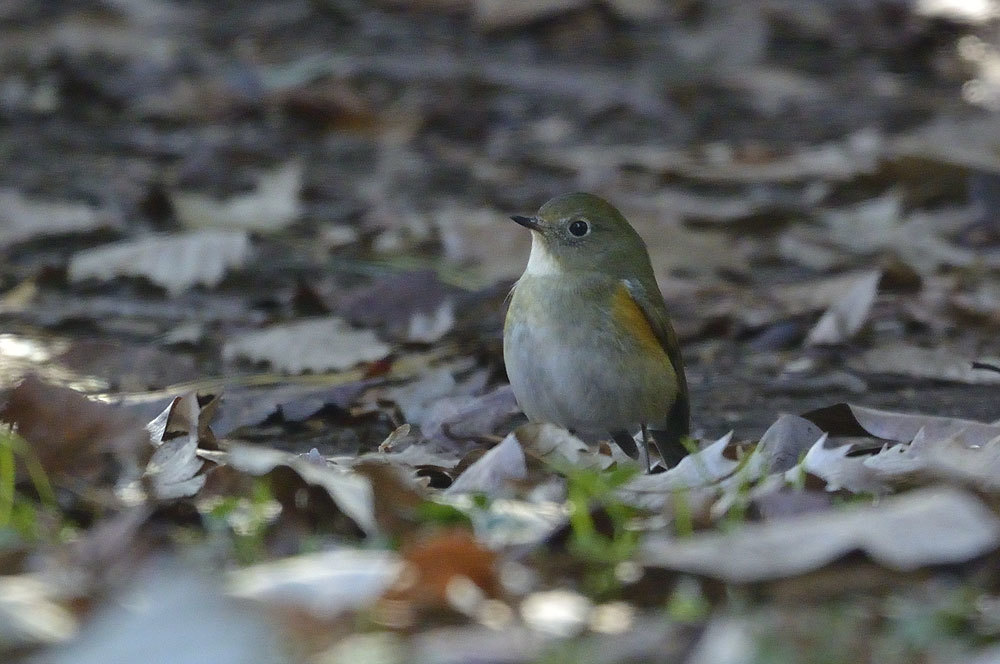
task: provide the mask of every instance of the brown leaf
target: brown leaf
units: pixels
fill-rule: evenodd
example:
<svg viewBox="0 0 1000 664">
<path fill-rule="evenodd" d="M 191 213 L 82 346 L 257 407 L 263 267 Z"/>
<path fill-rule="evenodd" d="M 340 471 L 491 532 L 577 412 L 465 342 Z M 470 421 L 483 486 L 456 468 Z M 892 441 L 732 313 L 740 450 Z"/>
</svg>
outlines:
<svg viewBox="0 0 1000 664">
<path fill-rule="evenodd" d="M 391 464 L 372 461 L 363 461 L 352 468 L 367 479 L 372 486 L 374 517 L 382 532 L 394 537 L 402 537 L 414 531 L 420 522 L 417 510 L 426 499 L 424 494 L 415 483 L 404 477 L 400 468 Z"/>
<path fill-rule="evenodd" d="M 442 532 L 405 546 L 402 553 L 407 567 L 396 584 L 385 593 L 383 599 L 410 604 L 410 610 L 448 609 L 453 607 L 455 582 L 459 580 L 470 580 L 487 597 L 500 597 L 501 585 L 497 575 L 497 557 L 495 553 L 482 547 L 471 533 L 465 530 L 454 529 Z"/>
<path fill-rule="evenodd" d="M 128 412 L 101 402 L 92 401 L 72 389 L 47 384 L 34 376 L 29 376 L 8 393 L 0 411 L 0 420 L 15 426 L 20 436 L 26 440 L 48 475 L 57 478 L 92 481 L 105 474 L 116 472 L 108 457 L 113 457 L 126 469 L 137 467 L 140 454 L 148 447 L 150 441 L 142 420 Z"/>
</svg>

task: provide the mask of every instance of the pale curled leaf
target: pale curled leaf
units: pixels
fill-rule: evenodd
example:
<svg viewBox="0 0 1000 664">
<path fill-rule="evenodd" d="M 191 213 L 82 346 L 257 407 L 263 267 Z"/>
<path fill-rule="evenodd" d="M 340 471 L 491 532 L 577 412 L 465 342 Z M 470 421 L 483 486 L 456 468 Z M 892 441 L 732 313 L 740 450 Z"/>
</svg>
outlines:
<svg viewBox="0 0 1000 664">
<path fill-rule="evenodd" d="M 530 501 L 505 498 L 492 499 L 485 509 L 473 503 L 474 497 L 468 493 L 442 495 L 438 502 L 450 504 L 463 511 L 471 519 L 477 539 L 489 548 L 496 550 L 506 547 L 539 544 L 560 527 L 565 525 L 568 513 L 567 505 L 562 501 L 535 499 Z M 562 494 L 562 481 L 558 491 Z"/>
<path fill-rule="evenodd" d="M 927 450 L 925 464 L 929 472 L 949 479 L 967 482 L 986 491 L 996 491 L 1000 486 L 1000 435 L 980 446 L 971 447 L 963 433 L 957 433 Z"/>
<path fill-rule="evenodd" d="M 521 426 L 513 433 L 526 453 L 557 467 L 567 467 L 606 468 L 614 462 L 613 458 L 599 454 L 584 442 L 563 428 L 547 423 L 530 423 Z"/>
<path fill-rule="evenodd" d="M 218 200 L 206 194 L 174 191 L 170 197 L 179 221 L 188 228 L 226 228 L 253 231 L 273 231 L 286 227 L 300 216 L 302 207 L 298 196 L 302 186 L 303 167 L 301 163 L 294 161 L 280 166 L 273 171 L 259 175 L 255 192 L 239 194 L 225 200 Z"/>
<path fill-rule="evenodd" d="M 821 211 L 819 216 L 823 226 L 822 235 L 813 235 L 817 239 L 821 239 L 824 244 L 832 244 L 856 254 L 868 254 L 892 247 L 894 242 L 899 235 L 903 217 L 902 193 L 897 190 L 891 190 L 881 196 L 864 200 L 852 206 Z"/>
<path fill-rule="evenodd" d="M 926 435 L 926 430 L 922 428 L 917 433 L 911 442 L 890 446 L 885 446 L 875 455 L 863 458 L 864 465 L 886 478 L 903 478 L 917 475 L 927 467 L 928 455 L 932 448 L 939 446 L 940 441 L 930 441 Z"/>
<path fill-rule="evenodd" d="M 829 491 L 845 489 L 855 492 L 886 493 L 893 486 L 908 482 L 912 482 L 924 477 L 933 457 L 940 454 L 939 450 L 947 446 L 952 439 L 929 439 L 924 429 L 920 429 L 910 443 L 886 444 L 876 453 L 868 455 L 848 456 L 853 449 L 850 444 L 829 448 L 825 445 L 825 437 L 814 445 L 798 468 L 790 471 L 786 476 L 792 481 L 797 470 L 808 472 L 825 480 Z"/>
<path fill-rule="evenodd" d="M 824 433 L 810 449 L 800 465 L 787 471 L 786 476 L 792 482 L 804 471 L 825 480 L 828 492 L 844 489 L 854 492 L 888 493 L 890 487 L 887 481 L 876 470 L 865 465 L 864 457 L 847 456 L 852 449 L 852 445 L 842 445 L 828 448 L 826 444 L 828 436 Z"/>
<path fill-rule="evenodd" d="M 876 296 L 878 284 L 881 278 L 881 270 L 875 270 L 859 278 L 823 315 L 807 336 L 806 344 L 810 345 L 843 343 L 853 337 L 861 328 L 867 319 Z"/>
<path fill-rule="evenodd" d="M 446 493 L 478 492 L 492 494 L 502 491 L 511 481 L 524 479 L 527 475 L 524 453 L 515 433 L 510 433 L 502 442 L 491 449 L 463 472 L 447 490 Z"/>
<path fill-rule="evenodd" d="M 201 408 L 198 402 L 196 393 L 188 392 L 181 396 L 175 397 L 159 415 L 147 424 L 145 428 L 149 432 L 151 444 L 155 447 L 159 446 L 169 438 L 171 434 L 199 434 L 202 430 L 201 420 L 202 416 Z"/>
<path fill-rule="evenodd" d="M 175 411 L 178 403 L 183 397 L 176 397 L 171 400 L 169 405 L 155 418 L 148 423 L 145 428 L 149 434 L 149 443 L 155 447 L 159 447 L 164 441 L 164 437 L 167 432 L 171 416 Z"/>
<path fill-rule="evenodd" d="M 398 406 L 407 422 L 418 425 L 423 429 L 425 420 L 430 417 L 430 412 L 436 403 L 456 394 L 469 394 L 468 390 L 462 389 L 455 377 L 456 372 L 469 366 L 457 367 L 446 364 L 442 366 L 427 367 L 416 379 L 378 391 L 373 392 L 377 400 L 391 401 Z M 371 401 L 371 408 L 377 408 L 377 402 Z M 476 390 L 480 386 L 477 381 Z"/>
<path fill-rule="evenodd" d="M 744 526 L 737 532 L 700 534 L 682 539 L 651 540 L 642 546 L 642 558 L 647 565 L 709 576 L 734 583 L 749 583 L 779 579 L 806 573 L 826 565 L 855 550 L 861 550 L 881 565 L 898 571 L 910 571 L 929 566 L 961 563 L 995 550 L 1000 543 L 1000 520 L 974 496 L 952 488 L 937 487 L 912 492 L 886 499 L 876 506 L 866 506 L 800 516 Z"/>
<path fill-rule="evenodd" d="M 690 454 L 682 459 L 676 466 L 663 473 L 648 475 L 638 475 L 623 487 L 623 492 L 646 493 L 650 492 L 659 493 L 702 486 L 714 483 L 723 478 L 732 474 L 740 463 L 736 460 L 725 458 L 724 453 L 734 434 L 730 432 L 694 454 Z"/>
<path fill-rule="evenodd" d="M 247 260 L 250 252 L 250 240 L 244 232 L 200 231 L 171 236 L 161 236 L 117 243 L 76 252 L 69 261 L 68 272 L 69 280 L 76 283 L 87 279 L 108 280 L 121 276 L 143 277 L 164 288 L 172 295 L 176 295 L 196 285 L 215 286 L 219 284 L 228 269 L 240 266 Z"/>
<path fill-rule="evenodd" d="M 870 271 L 856 271 L 843 274 L 806 280 L 801 280 L 791 283 L 774 285 L 768 289 L 769 296 L 779 303 L 784 313 L 793 315 L 834 308 L 837 302 L 842 300 L 846 292 L 863 281 L 871 275 Z M 760 324 L 767 322 L 766 320 L 755 320 L 749 317 L 750 321 Z"/>
<path fill-rule="evenodd" d="M 34 200 L 26 197 L 19 191 L 12 189 L 0 189 L 0 245 L 8 245 L 42 236 L 92 231 L 107 224 L 109 220 L 101 211 L 83 202 Z"/>
<path fill-rule="evenodd" d="M 371 483 L 359 474 L 333 466 L 319 466 L 288 452 L 238 444 L 230 449 L 227 460 L 229 466 L 256 476 L 264 475 L 279 466 L 287 466 L 296 472 L 305 482 L 325 489 L 342 512 L 350 518 L 367 534 L 374 534 L 378 532 L 374 511 L 374 497 Z"/>
<path fill-rule="evenodd" d="M 888 144 L 887 157 L 897 160 L 911 158 L 1000 174 L 1000 154 L 997 149 L 1000 144 L 1000 135 L 995 118 L 990 115 L 959 120 L 949 115 L 944 115 L 911 132 L 897 136 Z"/>
<path fill-rule="evenodd" d="M 78 623 L 72 612 L 60 605 L 60 589 L 50 582 L 36 576 L 24 574 L 0 576 L 0 651 L 49 645 L 65 641 L 74 636 L 78 628 Z"/>
<path fill-rule="evenodd" d="M 158 438 L 153 442 L 158 445 L 146 467 L 144 476 L 148 481 L 154 496 L 162 500 L 194 496 L 206 482 L 206 475 L 198 474 L 204 463 L 197 455 L 199 437 L 198 424 L 199 409 L 197 399 L 191 394 L 174 400 L 163 413 L 146 426 L 152 435 Z M 187 430 L 182 435 L 163 441 L 164 432 L 169 430 L 172 420 L 183 422 Z"/>
<path fill-rule="evenodd" d="M 239 356 L 258 362 L 267 360 L 275 370 L 291 373 L 300 373 L 307 371 L 343 370 L 364 362 L 376 361 L 386 357 L 391 351 L 390 347 L 379 339 L 373 331 L 353 329 L 338 317 L 327 317 L 273 326 L 235 336 L 224 346 L 223 355 L 228 362 Z"/>
<path fill-rule="evenodd" d="M 440 340 L 455 326 L 455 308 L 453 299 L 448 299 L 443 302 L 430 314 L 418 311 L 411 314 L 406 334 L 406 339 L 411 342 L 428 343 L 433 343 Z"/>
<path fill-rule="evenodd" d="M 401 441 L 405 440 L 410 436 L 411 428 L 411 424 L 404 423 L 392 431 L 380 444 L 377 451 L 380 453 L 388 453 L 392 452 L 394 447 Z"/>
<path fill-rule="evenodd" d="M 394 582 L 403 569 L 399 555 L 392 551 L 337 549 L 329 551 L 296 556 L 259 564 L 230 572 L 227 578 L 228 592 L 234 596 L 303 610 L 318 618 L 333 618 L 345 611 L 367 609 Z"/>
</svg>

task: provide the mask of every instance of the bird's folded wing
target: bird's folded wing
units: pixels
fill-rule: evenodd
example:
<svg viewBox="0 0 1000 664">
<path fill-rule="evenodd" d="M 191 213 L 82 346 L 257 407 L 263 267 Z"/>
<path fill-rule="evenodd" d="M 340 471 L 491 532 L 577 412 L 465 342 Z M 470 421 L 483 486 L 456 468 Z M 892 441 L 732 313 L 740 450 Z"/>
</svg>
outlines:
<svg viewBox="0 0 1000 664">
<path fill-rule="evenodd" d="M 627 279 L 623 281 L 625 289 L 634 303 L 644 316 L 657 340 L 669 359 L 678 383 L 678 395 L 670 416 L 670 426 L 680 428 L 679 433 L 688 434 L 690 411 L 688 392 L 682 357 L 676 335 L 670 322 L 659 290 L 649 291 L 654 287 L 646 288 L 639 280 Z"/>
</svg>

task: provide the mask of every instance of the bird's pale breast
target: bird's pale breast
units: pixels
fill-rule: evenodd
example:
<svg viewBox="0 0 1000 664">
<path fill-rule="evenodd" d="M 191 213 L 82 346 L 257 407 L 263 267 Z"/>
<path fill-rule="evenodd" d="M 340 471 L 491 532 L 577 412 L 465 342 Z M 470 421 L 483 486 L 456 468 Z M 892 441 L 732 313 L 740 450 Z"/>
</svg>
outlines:
<svg viewBox="0 0 1000 664">
<path fill-rule="evenodd" d="M 677 393 L 676 378 L 670 361 L 644 315 L 620 280 L 598 275 L 587 279 L 575 278 L 571 286 L 558 276 L 524 275 L 515 288 L 505 324 L 504 359 L 516 399 L 530 420 L 550 422 L 585 433 L 602 434 L 612 431 L 634 429 L 642 422 L 654 425 L 665 420 Z"/>
</svg>

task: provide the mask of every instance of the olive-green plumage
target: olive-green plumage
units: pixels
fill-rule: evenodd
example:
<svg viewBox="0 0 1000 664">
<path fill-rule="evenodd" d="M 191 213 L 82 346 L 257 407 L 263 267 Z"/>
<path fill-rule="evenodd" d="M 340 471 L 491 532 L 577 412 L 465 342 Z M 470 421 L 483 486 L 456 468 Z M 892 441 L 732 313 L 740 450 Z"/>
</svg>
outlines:
<svg viewBox="0 0 1000 664">
<path fill-rule="evenodd" d="M 532 249 L 525 271 L 513 290 L 504 330 L 504 357 L 515 398 L 530 420 L 554 423 L 591 438 L 611 435 L 631 454 L 636 447 L 626 433 L 649 427 L 666 462 L 675 463 L 685 453 L 679 439 L 689 432 L 689 401 L 681 354 L 642 239 L 613 205 L 594 195 L 576 192 L 550 200 L 532 217 L 512 217 L 532 231 Z"/>
</svg>

